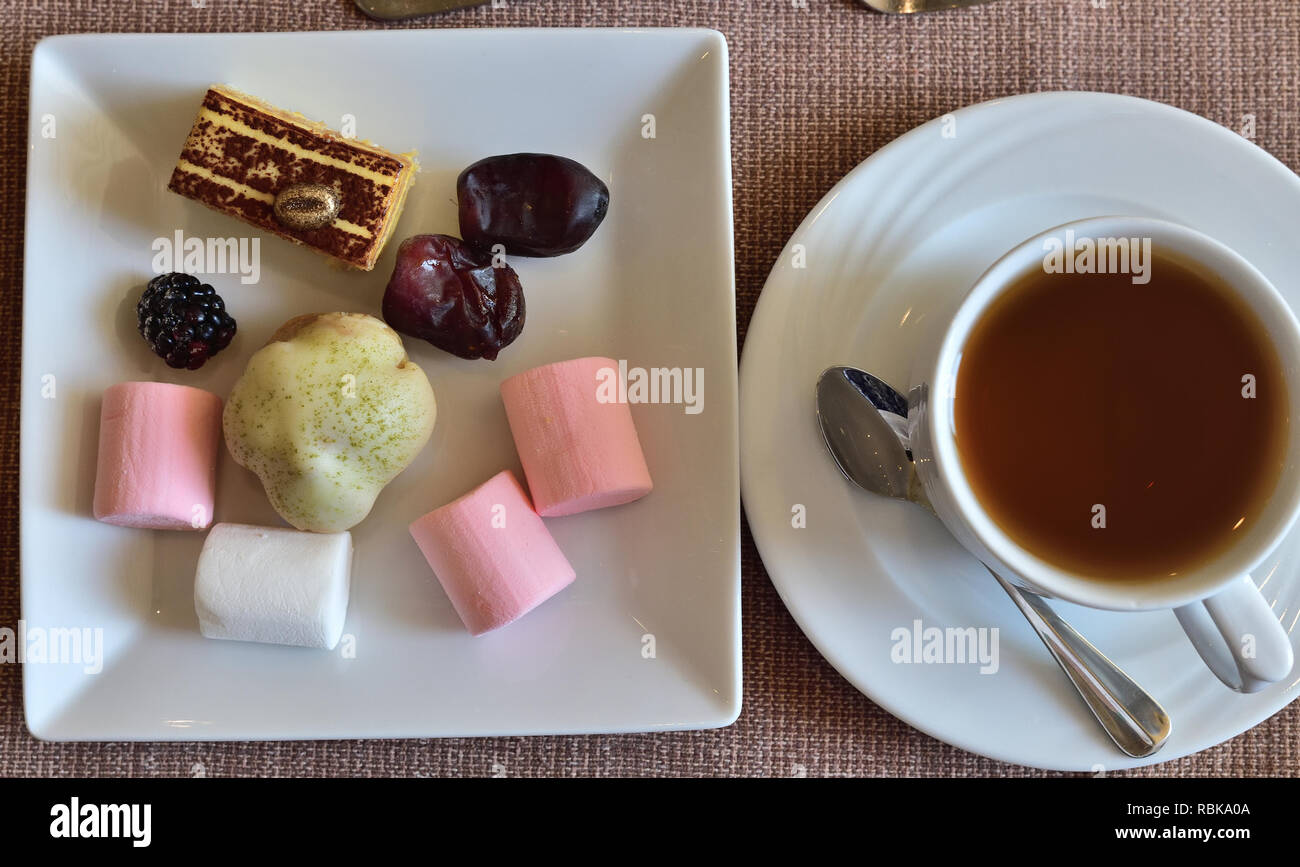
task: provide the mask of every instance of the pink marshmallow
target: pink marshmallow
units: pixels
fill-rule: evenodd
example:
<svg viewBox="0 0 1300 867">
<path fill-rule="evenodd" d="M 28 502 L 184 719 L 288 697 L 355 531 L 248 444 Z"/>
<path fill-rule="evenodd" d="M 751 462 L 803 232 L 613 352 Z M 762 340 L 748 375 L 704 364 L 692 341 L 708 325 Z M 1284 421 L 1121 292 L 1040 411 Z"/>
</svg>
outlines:
<svg viewBox="0 0 1300 867">
<path fill-rule="evenodd" d="M 410 532 L 469 631 L 477 636 L 513 622 L 570 584 L 576 575 L 512 473 L 505 470 L 462 497 L 419 518 L 410 525 Z"/>
<path fill-rule="evenodd" d="M 643 497 L 652 490 L 652 483 L 627 402 L 600 399 L 606 396 L 597 388 L 618 372 L 618 363 L 610 358 L 590 357 L 541 366 L 510 377 L 501 384 L 501 392 L 514 440 L 538 514 L 551 518 L 627 503 Z"/>
<path fill-rule="evenodd" d="M 93 513 L 95 518 L 106 523 L 137 528 L 190 530 L 206 528 L 213 520 L 216 463 L 221 435 L 222 399 L 199 388 L 156 382 L 126 382 L 109 387 L 103 395 Z"/>
</svg>

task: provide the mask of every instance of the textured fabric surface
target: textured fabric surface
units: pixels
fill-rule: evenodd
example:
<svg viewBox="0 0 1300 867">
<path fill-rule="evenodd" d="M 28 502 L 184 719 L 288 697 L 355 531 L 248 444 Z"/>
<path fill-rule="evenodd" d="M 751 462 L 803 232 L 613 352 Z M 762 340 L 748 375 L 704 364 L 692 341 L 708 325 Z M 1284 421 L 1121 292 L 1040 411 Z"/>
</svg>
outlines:
<svg viewBox="0 0 1300 867">
<path fill-rule="evenodd" d="M 1300 166 L 1300 2 L 1279 0 L 1232 4 L 1208 0 L 1001 0 L 991 5 L 925 16 L 885 17 L 849 0 L 509 0 L 504 8 L 480 7 L 400 26 L 709 26 L 724 31 L 731 48 L 732 104 L 738 319 L 741 338 L 768 271 L 788 236 L 828 188 L 860 160 L 914 125 L 970 103 L 1031 90 L 1080 89 L 1126 93 L 1166 102 L 1237 129 L 1244 115 L 1255 116 L 1255 140 L 1294 170 Z M 0 665 L 0 775 L 378 775 L 1032 775 L 1038 772 L 980 758 L 917 733 L 860 695 L 821 658 L 784 610 L 746 533 L 743 544 L 744 710 L 736 725 L 719 731 L 622 736 L 180 745 L 39 743 L 29 736 L 23 723 L 19 666 Z M 24 186 L 30 51 L 43 35 L 87 31 L 339 29 L 376 26 L 345 0 L 181 0 L 0 2 L 0 107 L 7 132 L 0 140 L 0 370 L 19 370 Z M 1150 775 L 1300 775 L 1300 705 L 1293 705 L 1265 723 L 1213 750 L 1137 772 Z M 0 625 L 14 626 L 19 610 L 17 541 L 19 376 L 0 378 Z"/>
</svg>

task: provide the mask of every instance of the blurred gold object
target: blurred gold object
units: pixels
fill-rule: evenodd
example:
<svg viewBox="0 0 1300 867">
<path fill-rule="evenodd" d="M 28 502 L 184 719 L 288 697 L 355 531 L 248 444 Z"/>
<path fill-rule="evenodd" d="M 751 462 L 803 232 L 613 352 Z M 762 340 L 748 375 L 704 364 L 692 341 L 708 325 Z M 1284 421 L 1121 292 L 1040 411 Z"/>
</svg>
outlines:
<svg viewBox="0 0 1300 867">
<path fill-rule="evenodd" d="M 970 6 L 990 2 L 992 0 L 859 0 L 864 4 L 879 12 L 894 14 L 904 14 L 935 11 Z"/>
<path fill-rule="evenodd" d="M 357 6 L 369 17 L 386 20 L 397 20 L 482 5 L 490 0 L 355 0 Z"/>
</svg>

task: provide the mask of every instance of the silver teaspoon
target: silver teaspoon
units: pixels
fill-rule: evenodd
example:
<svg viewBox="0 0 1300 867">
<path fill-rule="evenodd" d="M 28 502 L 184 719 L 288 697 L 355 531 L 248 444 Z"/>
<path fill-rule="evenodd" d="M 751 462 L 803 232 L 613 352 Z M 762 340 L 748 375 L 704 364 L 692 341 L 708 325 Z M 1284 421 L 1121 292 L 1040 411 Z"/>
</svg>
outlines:
<svg viewBox="0 0 1300 867">
<path fill-rule="evenodd" d="M 935 514 L 915 474 L 906 434 L 907 400 L 888 384 L 854 367 L 831 367 L 820 376 L 816 387 L 818 419 L 826 445 L 841 472 L 852 482 L 871 493 L 910 501 Z M 1059 664 L 1102 727 L 1121 750 L 1133 757 L 1151 756 L 1162 747 L 1172 728 L 1166 711 L 1132 679 L 1053 611 L 1044 599 L 1020 589 L 989 569 Z"/>
</svg>

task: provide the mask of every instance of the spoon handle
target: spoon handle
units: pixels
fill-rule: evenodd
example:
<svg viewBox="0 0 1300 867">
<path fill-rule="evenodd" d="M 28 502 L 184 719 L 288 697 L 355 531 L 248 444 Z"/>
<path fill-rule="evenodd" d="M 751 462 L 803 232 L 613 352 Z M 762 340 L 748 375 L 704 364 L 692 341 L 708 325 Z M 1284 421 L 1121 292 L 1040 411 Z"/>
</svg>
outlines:
<svg viewBox="0 0 1300 867">
<path fill-rule="evenodd" d="M 989 570 L 1029 622 L 1075 687 L 1098 721 L 1118 747 L 1132 757 L 1145 757 L 1156 753 L 1163 745 L 1171 730 L 1170 718 L 1161 706 L 1123 671 L 1056 614 L 1044 599 L 1021 590 L 990 569 Z"/>
</svg>

